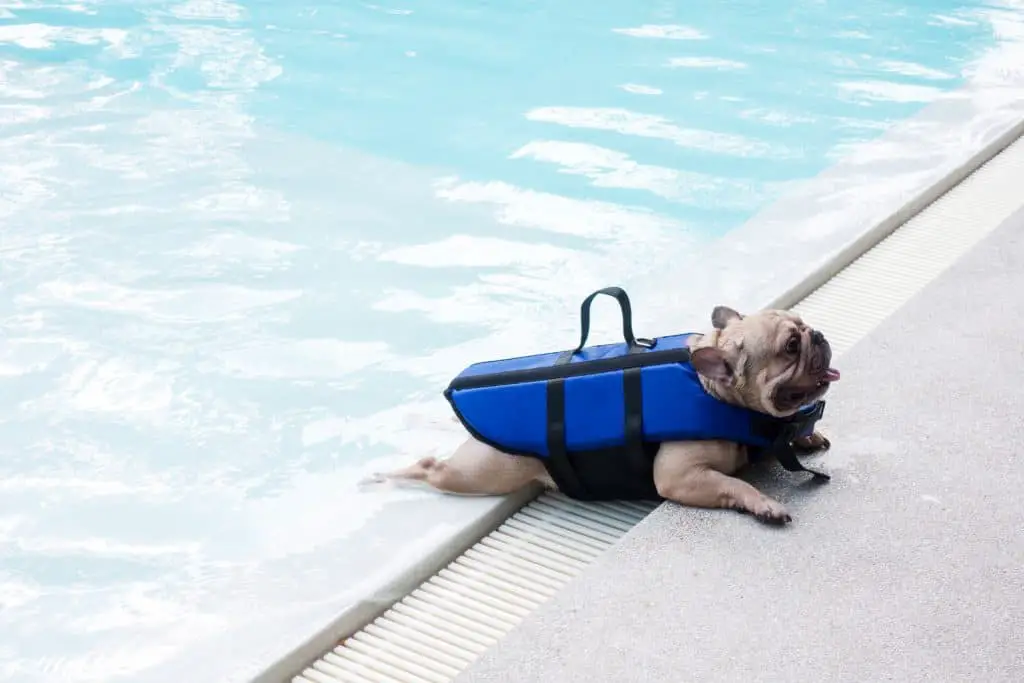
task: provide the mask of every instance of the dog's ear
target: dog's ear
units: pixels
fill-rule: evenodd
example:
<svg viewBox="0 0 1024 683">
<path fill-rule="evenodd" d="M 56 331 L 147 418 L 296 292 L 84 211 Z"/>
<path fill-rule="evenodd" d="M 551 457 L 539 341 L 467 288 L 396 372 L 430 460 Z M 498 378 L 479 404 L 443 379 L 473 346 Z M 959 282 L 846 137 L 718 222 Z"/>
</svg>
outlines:
<svg viewBox="0 0 1024 683">
<path fill-rule="evenodd" d="M 715 381 L 723 381 L 730 380 L 733 376 L 733 368 L 722 349 L 714 347 L 702 347 L 692 351 L 690 355 L 690 362 L 694 369 L 702 376 Z"/>
<path fill-rule="evenodd" d="M 729 321 L 743 319 L 742 315 L 730 307 L 720 305 L 714 308 L 711 317 L 713 327 L 720 330 L 725 328 Z"/>
</svg>

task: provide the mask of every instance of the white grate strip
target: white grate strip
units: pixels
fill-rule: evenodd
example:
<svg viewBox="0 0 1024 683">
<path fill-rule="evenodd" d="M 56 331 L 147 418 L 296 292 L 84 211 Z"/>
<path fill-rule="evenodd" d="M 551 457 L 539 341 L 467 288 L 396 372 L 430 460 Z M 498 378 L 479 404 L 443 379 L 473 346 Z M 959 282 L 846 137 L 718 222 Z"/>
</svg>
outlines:
<svg viewBox="0 0 1024 683">
<path fill-rule="evenodd" d="M 294 683 L 444 683 L 453 679 L 478 656 L 557 591 L 648 514 L 656 505 L 629 502 L 579 503 L 557 493 L 546 493 L 521 509 L 402 600 L 290 680 Z M 1024 177 L 1024 142 L 1019 140 L 879 243 L 793 307 L 815 325 L 827 330 L 836 356 L 841 355 L 999 225 L 1024 203 L 1019 179 Z"/>
<path fill-rule="evenodd" d="M 381 682 L 392 683 L 446 683 L 566 583 L 656 507 L 655 503 L 578 503 L 559 493 L 546 493 L 524 507 L 487 536 L 359 632 L 350 637 L 292 679 L 293 683 Z"/>
</svg>

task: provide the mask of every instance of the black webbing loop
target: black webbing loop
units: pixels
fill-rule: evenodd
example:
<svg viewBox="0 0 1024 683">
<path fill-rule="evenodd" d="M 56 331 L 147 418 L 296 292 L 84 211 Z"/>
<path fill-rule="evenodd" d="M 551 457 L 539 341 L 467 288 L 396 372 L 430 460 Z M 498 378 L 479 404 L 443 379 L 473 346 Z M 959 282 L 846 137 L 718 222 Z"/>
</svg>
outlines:
<svg viewBox="0 0 1024 683">
<path fill-rule="evenodd" d="M 825 400 L 819 400 L 813 407 L 801 411 L 787 418 L 777 418 L 762 414 L 754 416 L 752 425 L 754 434 L 771 442 L 765 449 L 766 453 L 775 457 L 786 470 L 792 472 L 807 472 L 814 475 L 815 479 L 826 481 L 830 479 L 829 475 L 805 467 L 799 460 L 792 442 L 801 435 L 812 433 L 815 425 L 824 415 Z"/>
<path fill-rule="evenodd" d="M 816 479 L 826 481 L 830 480 L 830 475 L 819 471 L 807 468 L 797 458 L 795 450 L 791 443 L 787 443 L 784 445 L 778 445 L 771 450 L 784 469 L 791 472 L 796 472 L 801 471 L 809 473 Z"/>
<path fill-rule="evenodd" d="M 636 338 L 632 328 L 632 315 L 630 302 L 627 294 L 621 287 L 613 286 L 595 291 L 583 300 L 581 307 L 581 337 L 578 346 L 573 350 L 573 354 L 579 353 L 585 346 L 589 334 L 590 322 L 590 307 L 593 300 L 600 294 L 604 294 L 614 297 L 618 302 L 622 313 L 623 335 L 624 340 L 631 349 L 635 347 L 653 348 L 655 344 L 654 340 L 643 338 Z"/>
</svg>

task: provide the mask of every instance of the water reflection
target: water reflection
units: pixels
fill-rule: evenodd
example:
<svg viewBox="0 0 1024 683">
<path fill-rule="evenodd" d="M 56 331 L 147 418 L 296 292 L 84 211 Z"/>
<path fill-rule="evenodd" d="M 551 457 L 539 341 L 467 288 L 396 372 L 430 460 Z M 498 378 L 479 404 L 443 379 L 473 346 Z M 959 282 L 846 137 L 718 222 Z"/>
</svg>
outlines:
<svg viewBox="0 0 1024 683">
<path fill-rule="evenodd" d="M 668 141 L 681 147 L 721 154 L 740 156 L 789 156 L 795 153 L 762 141 L 754 140 L 735 135 L 708 130 L 684 128 L 672 123 L 668 117 L 652 114 L 645 114 L 617 108 L 542 107 L 528 111 L 526 117 L 530 120 L 558 124 L 566 127 L 610 131 L 622 134 Z"/>
<path fill-rule="evenodd" d="M 627 28 L 615 28 L 612 32 L 624 35 L 645 38 L 654 38 L 674 40 L 704 40 L 709 37 L 693 27 L 673 24 L 645 24 L 640 26 Z"/>
<path fill-rule="evenodd" d="M 593 144 L 550 140 L 537 140 L 522 147 L 511 155 L 512 159 L 524 158 L 555 164 L 561 167 L 561 172 L 587 177 L 594 187 L 642 190 L 662 198 L 708 209 L 730 209 L 753 210 L 763 204 L 766 193 L 759 183 L 736 178 L 722 178 L 699 172 L 691 172 L 660 166 L 639 163 L 623 152 Z"/>
</svg>

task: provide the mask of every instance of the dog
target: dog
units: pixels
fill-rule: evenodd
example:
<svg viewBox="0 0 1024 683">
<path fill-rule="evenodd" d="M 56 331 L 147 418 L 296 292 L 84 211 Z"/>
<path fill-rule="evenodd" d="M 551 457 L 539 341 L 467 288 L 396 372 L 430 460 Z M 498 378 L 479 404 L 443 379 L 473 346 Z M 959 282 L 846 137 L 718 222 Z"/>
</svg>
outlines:
<svg viewBox="0 0 1024 683">
<path fill-rule="evenodd" d="M 721 401 L 777 417 L 787 417 L 824 396 L 840 373 L 830 366 L 833 352 L 823 333 L 807 325 L 797 313 L 769 308 L 746 316 L 726 306 L 716 306 L 711 315 L 712 330 L 689 339 L 690 361 L 706 391 Z M 785 524 L 793 520 L 785 507 L 747 482 L 733 475 L 748 463 L 747 447 L 733 442 L 705 440 L 661 442 L 653 462 L 654 485 L 659 496 L 685 506 L 738 510 L 766 523 Z M 373 475 L 372 482 L 419 482 L 445 493 L 468 495 L 505 495 L 537 482 L 549 489 L 557 489 L 540 459 L 508 454 L 470 437 L 447 460 L 427 457 L 394 472 Z M 829 440 L 817 431 L 792 443 L 794 447 L 806 453 L 830 448 Z"/>
</svg>

